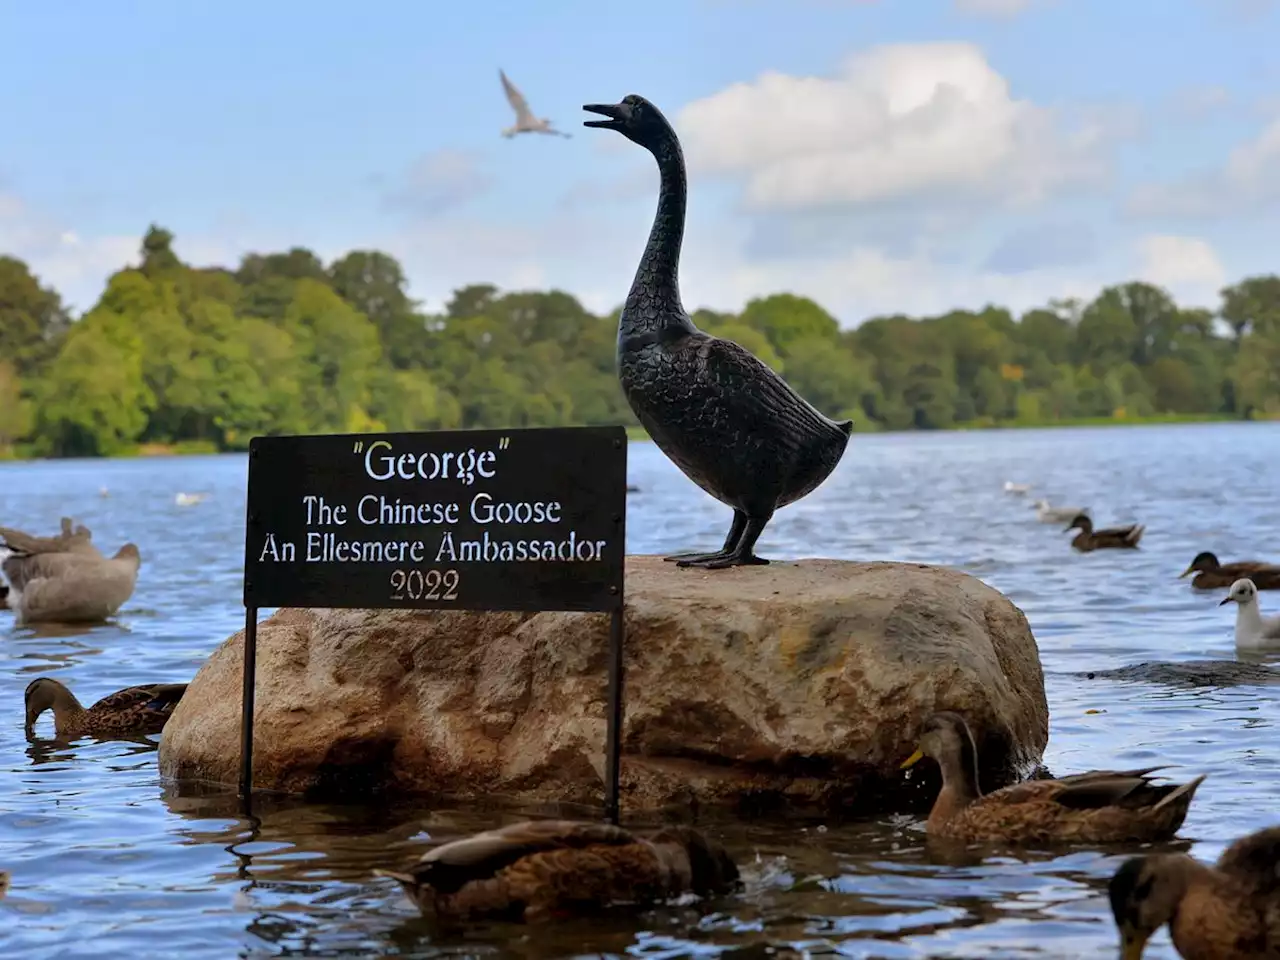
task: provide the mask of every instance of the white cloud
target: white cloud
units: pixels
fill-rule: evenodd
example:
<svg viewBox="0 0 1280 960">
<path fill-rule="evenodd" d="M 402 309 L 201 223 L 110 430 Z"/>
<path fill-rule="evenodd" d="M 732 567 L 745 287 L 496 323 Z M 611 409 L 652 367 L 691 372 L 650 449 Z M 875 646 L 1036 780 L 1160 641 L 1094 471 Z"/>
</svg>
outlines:
<svg viewBox="0 0 1280 960">
<path fill-rule="evenodd" d="M 1227 88 L 1217 85 L 1187 87 L 1177 91 L 1171 97 L 1171 105 L 1175 113 L 1188 119 L 1195 120 L 1205 119 L 1229 107 L 1232 101 L 1231 93 Z"/>
<path fill-rule="evenodd" d="M 1141 216 L 1175 216 L 1210 219 L 1266 210 L 1280 203 L 1280 117 L 1270 121 L 1256 137 L 1234 148 L 1220 169 L 1199 172 L 1172 183 L 1147 185 L 1135 191 L 1128 204 L 1129 212 Z"/>
<path fill-rule="evenodd" d="M 1106 172 L 1103 125 L 1087 121 L 1067 131 L 1055 111 L 1012 96 L 1008 82 L 988 63 L 979 47 L 964 41 L 876 46 L 846 58 L 835 77 L 794 76 L 769 71 L 751 83 L 738 83 L 683 108 L 677 119 L 692 169 L 743 179 L 745 202 L 750 209 L 800 210 L 835 206 L 930 199 L 934 203 L 979 196 L 993 202 L 1032 203 L 1068 185 L 1098 178 Z"/>
<path fill-rule="evenodd" d="M 442 148 L 423 155 L 411 165 L 401 181 L 384 198 L 388 207 L 421 216 L 431 217 L 461 206 L 487 192 L 495 184 L 492 176 L 482 169 L 479 155 L 463 150 Z"/>
<path fill-rule="evenodd" d="M 1140 239 L 1137 246 L 1140 260 L 1139 275 L 1142 279 L 1168 289 L 1179 302 L 1206 305 L 1213 304 L 1227 279 L 1226 271 L 1213 247 L 1205 240 L 1195 237 L 1171 235 L 1150 235 Z"/>
<path fill-rule="evenodd" d="M 0 251 L 24 260 L 43 285 L 56 288 L 67 304 L 78 309 L 86 308 L 96 300 L 108 275 L 138 259 L 140 237 L 100 236 L 84 238 L 71 226 L 32 209 L 14 194 L 0 194 Z"/>
</svg>

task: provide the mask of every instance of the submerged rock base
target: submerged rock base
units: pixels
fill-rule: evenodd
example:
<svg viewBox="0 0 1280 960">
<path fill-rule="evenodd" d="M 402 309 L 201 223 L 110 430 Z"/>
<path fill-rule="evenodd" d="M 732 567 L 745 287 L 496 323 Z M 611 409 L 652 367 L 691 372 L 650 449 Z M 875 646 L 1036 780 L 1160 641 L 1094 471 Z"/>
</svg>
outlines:
<svg viewBox="0 0 1280 960">
<path fill-rule="evenodd" d="M 963 712 L 977 738 L 985 791 L 1025 776 L 1038 762 L 1048 737 L 1048 713 L 1037 647 L 1024 616 L 1008 599 L 979 580 L 951 569 L 921 565 L 813 560 L 711 571 L 679 568 L 654 556 L 627 558 L 626 678 L 621 801 L 627 810 L 725 805 L 745 810 L 785 806 L 868 814 L 915 807 L 931 799 L 938 783 L 932 765 L 909 783 L 899 769 L 927 715 L 940 708 Z M 475 798 L 603 804 L 608 618 L 605 614 L 282 610 L 259 624 L 255 738 L 255 786 L 325 799 L 391 792 L 441 798 Z M 243 632 L 228 639 L 200 669 L 164 731 L 158 760 L 164 776 L 233 783 L 238 779 Z"/>
</svg>

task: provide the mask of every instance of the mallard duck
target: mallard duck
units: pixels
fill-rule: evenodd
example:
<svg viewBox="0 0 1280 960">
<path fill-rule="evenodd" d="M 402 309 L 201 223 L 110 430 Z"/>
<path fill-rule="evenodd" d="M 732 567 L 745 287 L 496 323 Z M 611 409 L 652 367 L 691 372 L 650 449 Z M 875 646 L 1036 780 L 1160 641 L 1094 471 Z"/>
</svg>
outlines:
<svg viewBox="0 0 1280 960">
<path fill-rule="evenodd" d="M 926 724 L 917 749 L 901 766 L 906 769 L 927 755 L 939 763 L 943 784 L 926 823 L 928 833 L 953 839 L 1031 844 L 1059 841 L 1086 842 L 1150 841 L 1170 838 L 1181 826 L 1192 798 L 1204 775 L 1184 784 L 1154 784 L 1147 775 L 1162 767 L 1123 771 L 1092 771 L 1056 779 L 1029 780 L 983 795 L 979 789 L 976 745 L 964 719 L 954 712 L 936 712 Z"/>
<path fill-rule="evenodd" d="M 1257 561 L 1244 561 L 1222 564 L 1212 552 L 1205 551 L 1198 554 L 1179 578 L 1184 578 L 1194 572 L 1200 571 L 1191 583 L 1193 588 L 1206 590 L 1231 586 L 1235 581 L 1243 577 L 1250 579 L 1259 590 L 1280 589 L 1280 566 Z"/>
<path fill-rule="evenodd" d="M 740 873 L 725 849 L 690 827 L 670 826 L 643 837 L 619 827 L 597 823 L 551 820 L 522 822 L 461 839 L 430 850 L 406 872 L 378 870 L 374 873 L 396 879 L 424 914 L 451 919 L 502 918 L 531 923 L 572 913 L 589 912 L 620 902 L 653 902 L 689 892 L 704 896 L 730 891 L 736 884 Z"/>
<path fill-rule="evenodd" d="M 186 691 L 188 684 L 153 684 L 128 687 L 104 697 L 86 709 L 64 684 L 52 678 L 42 677 L 32 681 L 25 691 L 26 729 L 29 735 L 44 710 L 51 709 L 54 715 L 55 736 L 60 739 L 84 736 L 105 736 L 159 733 Z"/>
<path fill-rule="evenodd" d="M 1280 952 L 1280 827 L 1269 827 L 1234 841 L 1212 867 L 1182 853 L 1152 854 L 1127 859 L 1109 881 L 1109 897 L 1113 915 L 1121 936 L 1121 960 L 1140 960 L 1149 936 L 1168 922 L 1174 947 L 1185 960 L 1274 960 Z"/>
<path fill-rule="evenodd" d="M 1065 530 L 1079 529 L 1081 532 L 1076 535 L 1070 543 L 1074 548 L 1083 552 L 1106 548 L 1136 548 L 1145 530 L 1145 525 L 1138 524 L 1094 530 L 1092 519 L 1084 512 L 1075 516 Z"/>
<path fill-rule="evenodd" d="M 1249 650 L 1266 650 L 1280 648 L 1280 616 L 1263 617 L 1259 609 L 1258 589 L 1251 579 L 1241 578 L 1233 583 L 1226 597 L 1220 602 L 1219 606 L 1234 602 L 1238 605 L 1234 637 L 1237 648 Z"/>
</svg>

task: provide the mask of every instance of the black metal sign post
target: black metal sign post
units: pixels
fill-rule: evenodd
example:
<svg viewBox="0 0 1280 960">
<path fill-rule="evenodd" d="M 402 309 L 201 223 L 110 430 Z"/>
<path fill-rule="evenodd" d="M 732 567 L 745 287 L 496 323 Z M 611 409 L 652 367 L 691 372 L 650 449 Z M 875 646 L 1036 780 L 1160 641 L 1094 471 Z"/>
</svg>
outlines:
<svg viewBox="0 0 1280 960">
<path fill-rule="evenodd" d="M 623 674 L 626 475 L 626 433 L 622 426 L 356 435 L 257 437 L 250 443 L 244 590 L 246 613 L 242 704 L 240 797 L 247 812 L 251 803 L 257 612 L 263 607 L 394 608 L 606 612 L 611 613 L 606 746 L 606 817 L 618 823 Z"/>
</svg>

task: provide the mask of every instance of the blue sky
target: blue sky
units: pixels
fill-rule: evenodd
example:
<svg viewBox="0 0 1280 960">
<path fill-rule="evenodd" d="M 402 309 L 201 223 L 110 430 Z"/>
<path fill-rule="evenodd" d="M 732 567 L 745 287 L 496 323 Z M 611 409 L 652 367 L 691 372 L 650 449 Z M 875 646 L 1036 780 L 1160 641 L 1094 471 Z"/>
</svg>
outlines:
<svg viewBox="0 0 1280 960">
<path fill-rule="evenodd" d="M 737 309 L 750 297 L 784 289 L 815 297 L 849 326 L 882 312 L 928 313 L 995 302 L 1021 309 L 1061 296 L 1090 297 L 1104 284 L 1142 277 L 1164 284 L 1185 302 L 1214 306 L 1218 287 L 1250 273 L 1280 270 L 1274 218 L 1280 203 L 1280 77 L 1273 39 L 1280 35 L 1280 2 L 1268 0 L 658 0 L 633 5 L 574 2 L 434 4 L 387 0 L 293 4 L 117 2 L 7 3 L 0 2 L 7 55 L 0 63 L 0 251 L 22 257 L 78 307 L 90 306 L 110 272 L 136 256 L 138 239 L 152 220 L 176 232 L 179 253 L 197 263 L 234 263 L 243 252 L 306 245 L 329 259 L 355 247 L 385 248 L 404 262 L 414 295 L 433 307 L 466 282 L 567 289 L 600 311 L 622 301 L 652 216 L 657 174 L 648 155 L 612 132 L 582 129 L 581 104 L 640 92 L 663 108 L 686 144 L 692 190 L 682 283 L 687 305 Z M 499 67 L 573 139 L 498 136 L 511 117 L 496 76 Z"/>
</svg>

